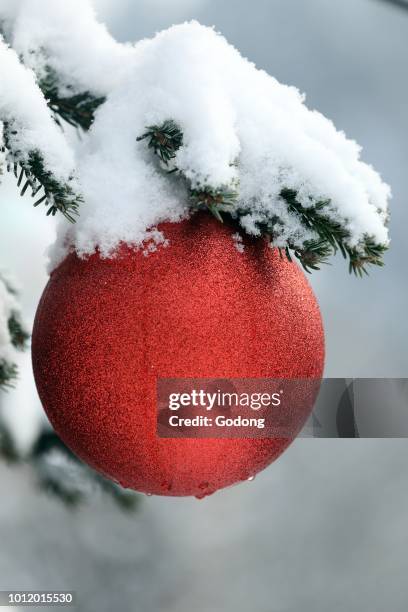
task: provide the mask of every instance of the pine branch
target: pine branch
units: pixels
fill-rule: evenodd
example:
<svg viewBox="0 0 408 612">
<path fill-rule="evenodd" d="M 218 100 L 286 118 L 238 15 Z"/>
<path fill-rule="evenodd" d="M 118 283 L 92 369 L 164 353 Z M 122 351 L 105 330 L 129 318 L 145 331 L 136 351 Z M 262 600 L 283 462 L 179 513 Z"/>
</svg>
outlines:
<svg viewBox="0 0 408 612">
<path fill-rule="evenodd" d="M 136 510 L 139 505 L 140 497 L 133 491 L 124 489 L 114 482 L 105 478 L 89 468 L 87 468 L 101 488 L 103 492 L 109 495 L 118 506 L 125 512 L 130 512 Z"/>
<path fill-rule="evenodd" d="M 322 201 L 310 207 L 304 207 L 297 199 L 298 194 L 295 190 L 283 189 L 280 195 L 287 205 L 288 211 L 297 216 L 304 227 L 317 234 L 317 238 L 305 241 L 301 248 L 289 242 L 285 247 L 278 250 L 292 262 L 292 255 L 299 260 L 306 272 L 320 269 L 321 264 L 327 264 L 330 257 L 340 250 L 344 258 L 349 259 L 349 271 L 361 277 L 367 273 L 367 266 L 372 265 L 383 266 L 382 258 L 387 249 L 386 245 L 376 243 L 372 237 L 365 235 L 362 243 L 355 247 L 350 247 L 350 233 L 347 228 L 347 221 L 341 222 L 333 219 L 328 213 L 331 201 Z M 233 223 L 239 221 L 241 217 L 249 214 L 247 210 L 235 208 L 239 198 L 239 193 L 233 186 L 215 190 L 208 186 L 201 188 L 192 187 L 190 181 L 185 177 L 190 193 L 191 206 L 195 208 L 207 208 L 219 221 L 223 222 L 222 212 L 229 214 Z M 144 134 L 136 139 L 140 141 L 148 138 L 148 147 L 152 149 L 164 165 L 168 166 L 176 156 L 177 150 L 183 145 L 183 132 L 173 120 L 167 120 L 161 125 L 148 126 Z M 283 225 L 278 216 L 274 215 L 267 219 L 257 222 L 257 227 L 261 235 L 273 240 L 277 225 Z M 172 168 L 169 173 L 179 172 L 178 168 Z"/>
<path fill-rule="evenodd" d="M 383 257 L 388 249 L 386 245 L 375 243 L 371 236 L 366 235 L 363 244 L 363 254 L 357 249 L 348 248 L 347 252 L 350 259 L 349 266 L 349 271 L 361 277 L 365 274 L 368 274 L 366 267 L 368 265 L 375 265 L 380 267 L 384 267 Z"/>
<path fill-rule="evenodd" d="M 212 190 L 209 186 L 202 189 L 190 189 L 190 196 L 192 205 L 198 208 L 205 207 L 210 211 L 217 220 L 223 223 L 223 219 L 220 210 L 226 207 L 231 207 L 237 202 L 238 196 L 238 192 L 228 189 Z"/>
<path fill-rule="evenodd" d="M 66 506 L 70 508 L 74 508 L 84 501 L 84 495 L 82 491 L 76 490 L 69 486 L 64 479 L 55 477 L 53 474 L 42 474 L 37 480 L 38 487 L 44 492 L 57 498 Z"/>
<path fill-rule="evenodd" d="M 19 463 L 20 458 L 12 437 L 10 433 L 6 427 L 0 422 L 0 457 L 4 459 L 7 463 Z"/>
<path fill-rule="evenodd" d="M 2 152 L 6 154 L 6 166 L 8 172 L 12 172 L 17 180 L 17 185 L 20 189 L 20 195 L 23 196 L 30 188 L 32 197 L 36 199 L 34 207 L 43 204 L 48 208 L 47 215 L 55 215 L 59 210 L 71 223 L 75 222 L 74 216 L 78 215 L 79 205 L 83 200 L 81 195 L 76 194 L 69 182 L 63 183 L 59 182 L 50 171 L 46 169 L 43 157 L 40 151 L 32 150 L 27 157 L 22 155 L 20 151 L 13 151 L 11 144 L 11 137 L 17 135 L 16 131 L 11 129 L 9 124 L 4 123 L 3 130 L 3 143 Z"/>
<path fill-rule="evenodd" d="M 329 263 L 328 259 L 332 254 L 332 247 L 324 240 L 311 240 L 305 242 L 303 248 L 299 248 L 292 245 L 289 246 L 286 253 L 288 259 L 291 261 L 290 251 L 292 251 L 301 264 L 305 271 L 309 273 L 320 270 L 321 265 Z"/>
<path fill-rule="evenodd" d="M 129 512 L 136 510 L 140 501 L 140 496 L 135 492 L 123 489 L 112 481 L 106 479 L 83 463 L 68 449 L 53 431 L 43 430 L 39 436 L 29 456 L 22 456 L 15 444 L 13 438 L 5 424 L 0 420 L 0 457 L 9 463 L 16 464 L 26 463 L 32 467 L 36 476 L 36 482 L 40 489 L 55 497 L 68 507 L 73 508 L 87 501 L 92 494 L 95 485 L 113 500 L 122 511 Z M 67 466 L 71 465 L 79 470 L 79 483 L 70 473 L 66 473 L 63 469 L 49 469 L 46 464 L 47 456 L 54 451 L 62 454 L 67 461 Z M 89 484 L 89 492 L 86 487 L 82 486 L 82 482 Z M 2 370 L 2 362 L 0 362 L 0 381 Z"/>
<path fill-rule="evenodd" d="M 146 132 L 136 139 L 138 142 L 148 138 L 148 147 L 153 149 L 154 153 L 166 164 L 176 157 L 176 153 L 183 143 L 183 133 L 175 122 L 171 120 L 167 120 L 161 125 L 154 125 L 146 127 Z"/>
<path fill-rule="evenodd" d="M 30 456 L 29 459 L 36 467 L 40 487 L 46 491 L 59 498 L 62 502 L 71 507 L 75 507 L 86 500 L 86 493 L 61 481 L 48 471 L 41 469 L 42 463 L 47 455 L 53 451 L 58 451 L 69 461 L 81 468 L 84 478 L 93 483 L 97 484 L 103 492 L 110 496 L 117 505 L 124 511 L 132 511 L 136 509 L 139 503 L 140 498 L 135 492 L 124 489 L 115 483 L 105 478 L 91 468 L 81 462 L 69 449 L 56 434 L 54 431 L 44 430 L 39 436 Z"/>
<path fill-rule="evenodd" d="M 8 322 L 8 327 L 11 339 L 12 345 L 19 350 L 23 350 L 27 348 L 27 344 L 30 337 L 28 333 L 24 328 L 22 324 L 19 316 L 17 312 L 12 312 L 11 316 Z"/>
<path fill-rule="evenodd" d="M 341 223 L 330 218 L 325 212 L 331 201 L 321 201 L 311 207 L 305 208 L 297 201 L 297 191 L 286 189 L 281 191 L 281 196 L 287 204 L 290 211 L 300 217 L 304 225 L 318 234 L 320 241 L 305 243 L 305 249 L 295 250 L 295 254 L 305 268 L 319 269 L 318 265 L 326 263 L 329 256 L 335 254 L 339 249 L 345 259 L 349 258 L 349 272 L 361 277 L 367 273 L 367 265 L 376 265 L 380 267 L 384 265 L 382 258 L 387 249 L 386 245 L 376 243 L 371 236 L 365 235 L 362 244 L 357 247 L 350 247 L 348 243 L 350 236 L 350 232 Z M 314 260 L 314 265 L 309 264 Z"/>
<path fill-rule="evenodd" d="M 8 317 L 6 335 L 8 330 L 9 338 L 6 344 L 10 344 L 18 350 L 25 350 L 30 336 L 23 326 L 18 309 L 6 312 Z M 0 361 L 0 390 L 6 390 L 13 387 L 15 382 L 18 377 L 18 370 L 16 364 L 3 357 Z M 15 298 L 17 297 L 17 292 L 13 286 L 7 280 L 1 273 L 0 275 L 0 282 L 6 290 L 6 292 Z"/>
<path fill-rule="evenodd" d="M 88 91 L 79 93 L 75 93 L 72 86 L 66 86 L 66 90 L 72 95 L 61 95 L 59 85 L 57 72 L 48 66 L 45 69 L 45 76 L 39 80 L 38 84 L 43 93 L 45 98 L 57 124 L 63 128 L 63 121 L 76 128 L 80 128 L 85 131 L 89 130 L 94 120 L 96 111 L 105 101 L 106 97 L 96 97 Z"/>
<path fill-rule="evenodd" d="M 22 196 L 30 189 L 31 196 L 36 199 L 34 207 L 43 204 L 48 208 L 47 215 L 55 215 L 59 210 L 69 222 L 74 223 L 80 206 L 83 200 L 82 196 L 74 192 L 70 179 L 65 182 L 60 182 L 46 167 L 43 156 L 39 150 L 35 149 L 29 152 L 28 156 L 13 148 L 11 142 L 18 132 L 8 123 L 4 121 L 3 130 L 3 144 L 0 149 L 6 156 L 7 170 L 13 173 L 15 177 Z M 56 71 L 47 65 L 45 69 L 45 76 L 39 80 L 38 84 L 43 93 L 55 121 L 62 129 L 64 121 L 77 128 L 87 131 L 92 125 L 97 108 L 105 102 L 105 98 L 92 95 L 89 91 L 74 93 L 71 85 L 65 88 L 68 92 L 72 91 L 72 95 L 60 95 L 59 90 L 58 77 Z"/>
<path fill-rule="evenodd" d="M 172 120 L 166 120 L 163 124 L 150 126 L 146 127 L 146 132 L 141 136 L 137 138 L 137 142 L 148 138 L 148 147 L 151 148 L 165 166 L 169 166 L 170 162 L 176 157 L 176 154 L 183 144 L 183 133 L 177 124 Z M 228 187 L 221 189 L 214 190 L 207 186 L 200 188 L 192 188 L 190 182 L 184 177 L 189 186 L 190 199 L 192 206 L 198 208 L 207 208 L 214 215 L 216 219 L 222 223 L 223 219 L 221 213 L 222 208 L 231 206 L 236 203 L 238 196 L 238 192 Z M 168 171 L 169 174 L 179 172 L 179 168 L 175 167 Z"/>
<path fill-rule="evenodd" d="M 18 377 L 18 370 L 16 364 L 7 362 L 4 358 L 0 362 L 0 390 L 6 390 L 14 387 L 14 384 Z"/>
</svg>

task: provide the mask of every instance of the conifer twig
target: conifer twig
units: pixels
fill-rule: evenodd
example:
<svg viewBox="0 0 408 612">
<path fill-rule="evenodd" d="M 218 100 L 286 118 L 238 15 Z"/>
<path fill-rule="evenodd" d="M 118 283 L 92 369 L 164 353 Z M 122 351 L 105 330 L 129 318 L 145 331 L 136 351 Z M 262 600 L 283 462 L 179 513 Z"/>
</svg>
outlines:
<svg viewBox="0 0 408 612">
<path fill-rule="evenodd" d="M 368 265 L 383 266 L 383 256 L 387 249 L 386 245 L 376 243 L 372 237 L 365 235 L 361 244 L 351 247 L 349 243 L 351 237 L 347 225 L 347 219 L 341 222 L 332 218 L 329 213 L 331 204 L 329 200 L 317 202 L 309 207 L 304 207 L 297 199 L 298 195 L 296 191 L 291 189 L 282 189 L 280 196 L 287 206 L 289 212 L 299 219 L 302 225 L 316 235 L 315 239 L 306 240 L 301 247 L 290 243 L 279 249 L 280 253 L 292 261 L 292 255 L 299 260 L 305 271 L 319 270 L 322 264 L 327 264 L 331 256 L 340 251 L 345 259 L 349 259 L 349 271 L 360 277 L 366 274 Z M 197 208 L 207 208 L 219 221 L 223 222 L 222 213 L 229 214 L 236 223 L 247 212 L 235 207 L 239 199 L 239 193 L 233 186 L 214 190 L 209 185 L 202 188 L 192 187 L 189 181 L 184 177 L 189 187 L 191 206 Z M 147 139 L 148 145 L 165 165 L 169 165 L 183 144 L 183 132 L 173 120 L 166 120 L 163 124 L 148 126 L 145 133 L 136 139 L 139 141 Z M 263 220 L 255 223 L 261 235 L 269 237 L 273 240 L 276 225 L 282 223 L 276 215 L 272 215 L 270 219 Z M 169 173 L 179 172 L 178 168 L 173 168 Z"/>
<path fill-rule="evenodd" d="M 47 215 L 55 215 L 59 210 L 71 223 L 75 222 L 75 217 L 78 213 L 79 206 L 83 200 L 81 195 L 75 192 L 70 182 L 62 183 L 56 179 L 52 173 L 46 169 L 43 156 L 39 150 L 31 150 L 27 157 L 17 150 L 13 150 L 11 143 L 11 137 L 17 135 L 17 130 L 11 128 L 7 122 L 3 124 L 3 145 L 1 149 L 6 155 L 6 166 L 8 171 L 13 173 L 17 181 L 17 185 L 20 189 L 20 195 L 23 196 L 30 188 L 32 197 L 35 198 L 34 207 L 43 204 L 48 207 Z"/>
<path fill-rule="evenodd" d="M 87 91 L 76 93 L 71 85 L 65 86 L 65 89 L 70 95 L 61 95 L 60 90 L 58 76 L 55 70 L 48 66 L 45 67 L 45 75 L 39 80 L 38 84 L 57 123 L 61 128 L 64 121 L 75 128 L 80 128 L 85 131 L 89 130 L 94 120 L 96 110 L 105 102 L 106 98 L 102 96 L 94 96 L 91 92 Z"/>
</svg>

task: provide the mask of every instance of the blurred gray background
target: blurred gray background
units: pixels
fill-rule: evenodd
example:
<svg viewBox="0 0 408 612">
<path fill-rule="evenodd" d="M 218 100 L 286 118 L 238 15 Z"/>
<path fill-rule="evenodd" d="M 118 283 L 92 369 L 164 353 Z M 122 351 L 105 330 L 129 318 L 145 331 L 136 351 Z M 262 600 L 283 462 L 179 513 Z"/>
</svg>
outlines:
<svg viewBox="0 0 408 612">
<path fill-rule="evenodd" d="M 83 611 L 210 612 L 360 612 L 407 611 L 408 533 L 408 440 L 297 440 L 282 457 L 254 481 L 225 491 L 203 500 L 144 498 L 136 515 L 123 516 L 106 498 L 96 494 L 92 503 L 72 513 L 37 490 L 27 470 L 0 466 L 0 482 L 3 494 L 0 509 L 0 589 L 75 589 Z M 129 0 L 97 0 L 98 13 L 119 40 L 137 40 L 177 22 L 194 18 L 221 31 L 244 55 L 285 83 L 296 85 L 307 94 L 308 105 L 321 111 L 364 147 L 364 159 L 376 167 L 393 189 L 391 232 L 392 244 L 384 270 L 373 270 L 368 278 L 359 280 L 349 276 L 342 260 L 310 277 L 323 312 L 327 343 L 326 377 L 406 377 L 408 368 L 407 333 L 408 291 L 406 277 L 407 246 L 408 88 L 408 11 L 380 0 Z M 20 280 L 25 316 L 30 322 L 46 279 L 43 252 L 53 239 L 53 223 L 17 197 L 13 182 L 6 180 L 1 188 L 0 263 Z M 21 445 L 28 444 L 41 417 L 31 377 L 29 358 L 24 356 L 21 363 L 22 381 L 2 402 L 5 414 L 19 435 Z"/>
</svg>

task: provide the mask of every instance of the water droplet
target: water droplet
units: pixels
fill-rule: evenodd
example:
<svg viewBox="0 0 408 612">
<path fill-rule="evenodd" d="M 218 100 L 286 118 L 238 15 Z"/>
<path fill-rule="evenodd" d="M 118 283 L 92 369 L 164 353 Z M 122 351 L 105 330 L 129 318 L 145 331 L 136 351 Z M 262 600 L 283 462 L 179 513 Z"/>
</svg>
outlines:
<svg viewBox="0 0 408 612">
<path fill-rule="evenodd" d="M 255 475 L 252 475 L 248 477 L 247 480 L 247 481 L 251 481 L 255 480 Z"/>
<path fill-rule="evenodd" d="M 146 492 L 146 496 L 150 497 L 151 495 L 152 497 L 152 493 L 148 492 L 147 494 Z"/>
</svg>

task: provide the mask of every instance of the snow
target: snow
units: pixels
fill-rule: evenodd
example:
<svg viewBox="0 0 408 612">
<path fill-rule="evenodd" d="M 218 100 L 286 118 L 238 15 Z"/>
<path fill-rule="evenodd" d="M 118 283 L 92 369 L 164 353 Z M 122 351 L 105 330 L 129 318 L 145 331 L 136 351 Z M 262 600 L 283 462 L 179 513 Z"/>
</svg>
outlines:
<svg viewBox="0 0 408 612">
<path fill-rule="evenodd" d="M 53 253 L 53 265 L 57 264 L 69 248 L 75 248 L 80 255 L 91 254 L 97 247 L 103 256 L 111 256 L 121 241 L 138 247 L 147 239 L 152 244 L 166 243 L 155 227 L 162 221 L 180 221 L 190 213 L 186 181 L 174 174 L 168 177 L 144 141 L 135 141 L 149 125 L 172 119 L 180 126 L 184 136 L 183 146 L 177 153 L 175 164 L 193 187 L 209 187 L 215 190 L 238 185 L 239 195 L 235 211 L 240 210 L 242 228 L 253 235 L 259 233 L 257 224 L 274 217 L 279 219 L 274 238 L 276 246 L 285 246 L 288 242 L 299 247 L 314 236 L 287 207 L 280 195 L 283 188 L 297 191 L 300 204 L 307 207 L 323 200 L 328 201 L 327 214 L 332 219 L 341 222 L 350 232 L 349 246 L 358 246 L 368 234 L 378 243 L 388 244 L 388 235 L 385 225 L 390 189 L 373 169 L 362 161 L 360 147 L 319 113 L 306 107 L 304 97 L 296 88 L 283 85 L 247 60 L 217 32 L 194 21 L 172 27 L 132 46 L 117 43 L 96 18 L 90 3 L 78 0 L 62 5 L 51 0 L 20 0 L 12 20 L 12 42 L 14 47 L 40 69 L 43 61 L 39 49 L 45 49 L 51 58 L 51 65 L 60 72 L 63 86 L 70 80 L 76 88 L 82 87 L 107 96 L 106 102 L 97 112 L 93 127 L 75 148 L 76 171 L 85 200 L 75 227 L 61 221 L 58 241 Z M 16 68 L 11 89 L 21 93 L 19 81 L 32 79 L 31 73 Z M 10 64 L 17 59 L 4 50 Z M 28 104 L 17 106 L 21 115 Z M 16 94 L 13 105 L 22 98 Z"/>
<path fill-rule="evenodd" d="M 98 95 L 105 95 L 123 78 L 128 58 L 134 53 L 132 45 L 120 44 L 110 35 L 104 24 L 98 23 L 92 3 L 87 0 L 71 0 L 67 2 L 56 2 L 52 0 L 0 0 L 0 13 L 12 27 L 10 37 L 13 48 L 24 57 L 24 62 L 36 67 L 36 60 L 42 62 L 42 56 L 45 51 L 48 65 L 57 70 L 62 79 L 62 83 L 68 84 L 79 90 L 89 90 Z M 38 57 L 32 56 L 33 51 L 41 52 Z"/>
</svg>

